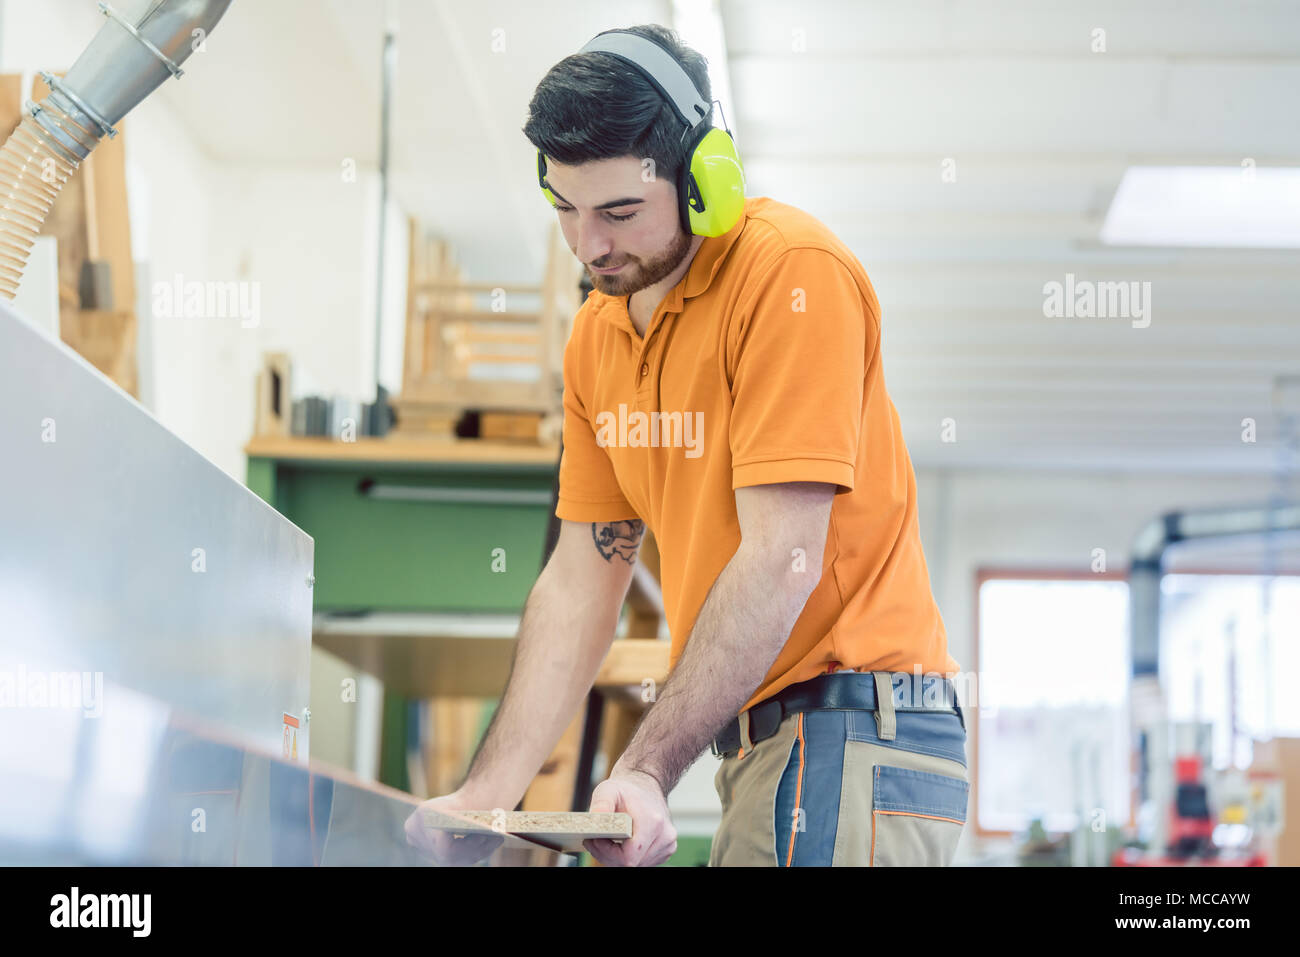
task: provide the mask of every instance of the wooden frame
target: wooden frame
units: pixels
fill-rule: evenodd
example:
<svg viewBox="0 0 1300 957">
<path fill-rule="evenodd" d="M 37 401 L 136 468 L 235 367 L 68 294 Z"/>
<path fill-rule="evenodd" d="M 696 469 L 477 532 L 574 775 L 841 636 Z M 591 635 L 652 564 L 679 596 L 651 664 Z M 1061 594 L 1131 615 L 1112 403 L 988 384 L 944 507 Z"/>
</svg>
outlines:
<svg viewBox="0 0 1300 957">
<path fill-rule="evenodd" d="M 288 353 L 269 352 L 264 354 L 262 368 L 257 375 L 254 437 L 289 437 L 291 433 L 292 409 L 292 366 Z"/>
<path fill-rule="evenodd" d="M 550 433 L 543 420 L 561 415 L 563 350 L 571 321 L 579 306 L 580 264 L 572 257 L 557 226 L 552 226 L 548 244 L 546 269 L 539 286 L 466 281 L 447 241 L 426 238 L 413 218 L 408 221 L 409 244 L 406 337 L 401 394 L 392 400 L 398 416 L 396 434 L 450 436 L 460 415 L 469 408 L 495 414 L 485 426 L 492 437 L 536 440 Z M 473 369 L 495 366 L 537 369 L 536 381 L 521 381 L 516 377 L 475 377 Z M 540 300 L 537 310 L 480 308 L 484 295 L 512 308 L 511 297 Z"/>
</svg>

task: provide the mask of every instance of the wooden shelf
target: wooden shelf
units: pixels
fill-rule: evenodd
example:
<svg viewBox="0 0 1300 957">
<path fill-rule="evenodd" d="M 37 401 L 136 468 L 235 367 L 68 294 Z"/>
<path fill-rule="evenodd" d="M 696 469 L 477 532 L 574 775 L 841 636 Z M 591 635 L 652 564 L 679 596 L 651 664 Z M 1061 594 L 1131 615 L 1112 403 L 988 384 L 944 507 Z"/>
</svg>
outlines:
<svg viewBox="0 0 1300 957">
<path fill-rule="evenodd" d="M 379 463 L 470 463 L 541 465 L 556 465 L 559 455 L 559 445 L 477 439 L 439 438 L 422 439 L 387 437 L 383 438 L 361 437 L 354 442 L 345 442 L 331 438 L 314 436 L 272 437 L 252 438 L 243 450 L 250 458 L 268 458 L 282 460 L 366 462 Z"/>
<path fill-rule="evenodd" d="M 377 677 L 394 690 L 411 697 L 498 697 L 505 688 L 520 618 L 512 615 L 462 615 L 383 613 L 355 617 L 335 617 L 317 613 L 313 625 L 313 644 Z M 643 679 L 650 678 L 661 688 L 668 675 L 669 642 L 641 639 L 615 639 L 600 671 L 594 687 L 616 693 L 623 690 L 628 701 L 639 700 Z"/>
</svg>

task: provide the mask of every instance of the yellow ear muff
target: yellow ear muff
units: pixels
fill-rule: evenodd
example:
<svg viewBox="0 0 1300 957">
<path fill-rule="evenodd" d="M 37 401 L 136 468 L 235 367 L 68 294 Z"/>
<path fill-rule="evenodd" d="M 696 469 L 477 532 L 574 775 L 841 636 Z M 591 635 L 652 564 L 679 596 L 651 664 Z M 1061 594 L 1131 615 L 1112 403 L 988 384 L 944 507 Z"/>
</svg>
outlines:
<svg viewBox="0 0 1300 957">
<path fill-rule="evenodd" d="M 737 223 L 743 214 L 745 195 L 745 185 L 743 168 L 731 136 L 721 128 L 712 127 L 703 137 L 691 156 L 689 170 L 695 189 L 689 191 L 687 208 L 690 222 L 690 231 L 694 234 L 712 237 L 726 233 Z"/>
<path fill-rule="evenodd" d="M 729 232 L 743 215 L 745 188 L 743 168 L 731 136 L 723 129 L 712 127 L 703 137 L 691 155 L 688 177 L 683 178 L 686 187 L 684 200 L 690 234 L 717 237 Z M 542 150 L 537 150 L 538 185 L 548 202 L 553 208 L 558 202 L 545 181 L 546 162 Z"/>
<path fill-rule="evenodd" d="M 547 186 L 545 178 L 546 166 L 544 155 L 540 149 L 537 152 L 537 169 L 539 185 L 545 197 L 552 207 L 556 206 L 557 201 Z"/>
</svg>

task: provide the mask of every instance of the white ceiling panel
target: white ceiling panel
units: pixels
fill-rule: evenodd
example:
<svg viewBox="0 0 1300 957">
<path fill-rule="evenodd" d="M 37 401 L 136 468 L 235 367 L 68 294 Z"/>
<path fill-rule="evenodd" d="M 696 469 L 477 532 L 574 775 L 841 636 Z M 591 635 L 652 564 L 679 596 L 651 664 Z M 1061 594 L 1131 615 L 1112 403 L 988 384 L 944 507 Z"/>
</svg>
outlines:
<svg viewBox="0 0 1300 957">
<path fill-rule="evenodd" d="M 750 190 L 807 209 L 840 235 L 864 264 L 882 302 L 886 375 L 918 466 L 1275 470 L 1294 425 L 1271 405 L 1276 377 L 1300 374 L 1300 255 L 1293 251 L 1109 247 L 1098 238 L 1110 202 L 1129 165 L 1300 166 L 1300 4 L 1289 2 L 992 0 L 986 3 L 724 0 L 722 8 L 734 102 L 723 105 L 738 132 Z M 520 131 L 534 86 L 551 66 L 602 29 L 669 18 L 669 2 L 473 2 L 401 0 L 394 121 L 393 192 L 406 208 L 451 240 L 472 279 L 535 280 L 552 215 L 535 190 L 531 149 Z M 333 165 L 350 156 L 366 167 L 377 163 L 380 55 L 386 5 L 352 0 L 237 0 L 209 45 L 210 61 L 163 91 L 211 156 L 225 163 Z M 1044 285 L 1071 275 L 1087 281 L 1151 283 L 1151 323 L 1146 329 L 1119 319 L 1050 319 L 1043 317 Z M 938 423 L 949 416 L 958 421 L 958 442 L 942 443 Z M 1239 441 L 1244 416 L 1260 424 L 1256 445 Z M 1094 52 L 1098 29 L 1105 31 L 1105 52 Z"/>
</svg>

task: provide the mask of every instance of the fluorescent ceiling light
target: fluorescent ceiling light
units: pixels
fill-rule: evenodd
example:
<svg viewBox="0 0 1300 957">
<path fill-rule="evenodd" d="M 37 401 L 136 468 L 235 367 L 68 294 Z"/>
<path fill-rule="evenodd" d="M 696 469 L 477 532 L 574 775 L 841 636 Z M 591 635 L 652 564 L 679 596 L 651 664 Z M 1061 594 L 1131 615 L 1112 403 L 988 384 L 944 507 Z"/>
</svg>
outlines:
<svg viewBox="0 0 1300 957">
<path fill-rule="evenodd" d="M 1111 204 L 1101 231 L 1101 240 L 1106 244 L 1204 247 L 1300 248 L 1300 167 L 1170 167 L 1136 166 L 1127 169 Z"/>
<path fill-rule="evenodd" d="M 708 62 L 708 72 L 713 98 L 721 104 L 721 115 L 715 110 L 713 118 L 713 126 L 723 127 L 722 114 L 726 119 L 725 126 L 730 128 L 734 138 L 739 144 L 729 78 L 729 65 L 721 16 L 717 0 L 672 0 L 672 25 L 682 41 L 705 57 Z"/>
</svg>

